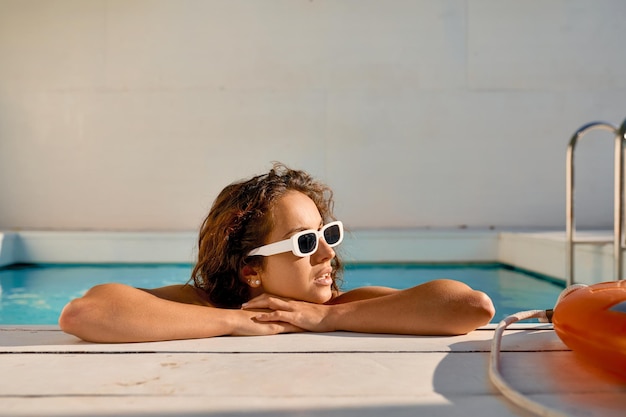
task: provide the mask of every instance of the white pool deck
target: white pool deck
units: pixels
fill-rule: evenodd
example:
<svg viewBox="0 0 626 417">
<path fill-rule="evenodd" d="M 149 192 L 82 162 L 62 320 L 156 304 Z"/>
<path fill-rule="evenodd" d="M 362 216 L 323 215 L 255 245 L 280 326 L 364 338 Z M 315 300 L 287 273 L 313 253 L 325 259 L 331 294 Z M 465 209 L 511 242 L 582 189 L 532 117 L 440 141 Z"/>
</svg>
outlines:
<svg viewBox="0 0 626 417">
<path fill-rule="evenodd" d="M 489 381 L 487 369 L 493 325 L 457 337 L 422 337 L 347 333 L 295 334 L 261 337 L 233 337 L 135 344 L 89 344 L 63 333 L 55 326 L 0 326 L 0 416 L 324 416 L 531 416 L 498 393 Z M 533 400 L 574 416 L 624 416 L 626 405 L 626 382 L 586 365 L 558 339 L 550 325 L 526 324 L 509 329 L 503 338 L 502 371 L 504 378 L 515 388 Z M 347 251 L 372 261 L 499 261 L 562 278 L 564 245 L 562 233 L 422 232 L 361 232 L 347 244 Z M 111 235 L 98 233 L 54 234 L 35 232 L 23 234 L 0 234 L 0 262 L 53 261 L 96 262 L 130 257 L 125 249 L 132 246 L 133 258 L 122 261 L 143 261 L 169 253 L 171 258 L 189 256 L 188 235 L 170 236 L 169 243 L 153 243 L 151 234 L 130 234 L 110 246 Z M 578 276 L 590 282 L 611 280 L 610 247 L 578 247 L 576 257 Z"/>
</svg>

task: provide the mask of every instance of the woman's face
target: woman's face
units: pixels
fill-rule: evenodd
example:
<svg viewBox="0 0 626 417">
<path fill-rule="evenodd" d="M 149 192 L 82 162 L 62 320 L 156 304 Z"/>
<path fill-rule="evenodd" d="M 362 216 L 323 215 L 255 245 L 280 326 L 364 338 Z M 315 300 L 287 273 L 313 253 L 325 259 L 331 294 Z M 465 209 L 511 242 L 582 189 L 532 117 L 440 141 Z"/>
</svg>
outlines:
<svg viewBox="0 0 626 417">
<path fill-rule="evenodd" d="M 319 239 L 317 251 L 311 255 L 303 257 L 296 256 L 291 251 L 269 256 L 265 259 L 265 266 L 259 273 L 262 292 L 288 298 L 316 303 L 323 303 L 329 301 L 332 297 L 331 261 L 335 257 L 335 253 L 323 239 Z M 314 202 L 305 194 L 295 191 L 289 191 L 276 202 L 272 215 L 274 227 L 268 238 L 266 243 L 272 243 L 290 238 L 294 234 L 303 230 L 311 229 L 318 230 L 323 226 L 322 218 Z"/>
</svg>

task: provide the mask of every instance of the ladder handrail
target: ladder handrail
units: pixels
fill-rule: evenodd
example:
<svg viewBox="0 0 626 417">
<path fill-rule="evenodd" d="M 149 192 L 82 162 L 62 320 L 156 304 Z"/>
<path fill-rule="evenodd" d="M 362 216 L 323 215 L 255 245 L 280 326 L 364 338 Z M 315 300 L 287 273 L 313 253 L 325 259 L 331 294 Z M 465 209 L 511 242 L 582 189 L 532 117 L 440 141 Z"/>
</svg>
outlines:
<svg viewBox="0 0 626 417">
<path fill-rule="evenodd" d="M 591 130 L 605 130 L 614 133 L 614 236 L 613 240 L 614 248 L 614 280 L 621 280 L 623 269 L 623 203 L 624 187 L 623 183 L 624 171 L 624 163 L 623 144 L 626 137 L 626 119 L 619 129 L 610 123 L 604 122 L 592 122 L 582 126 L 573 134 L 568 145 L 566 156 L 566 282 L 568 286 L 574 284 L 574 246 L 575 242 L 574 199 L 574 150 L 579 139 Z"/>
</svg>

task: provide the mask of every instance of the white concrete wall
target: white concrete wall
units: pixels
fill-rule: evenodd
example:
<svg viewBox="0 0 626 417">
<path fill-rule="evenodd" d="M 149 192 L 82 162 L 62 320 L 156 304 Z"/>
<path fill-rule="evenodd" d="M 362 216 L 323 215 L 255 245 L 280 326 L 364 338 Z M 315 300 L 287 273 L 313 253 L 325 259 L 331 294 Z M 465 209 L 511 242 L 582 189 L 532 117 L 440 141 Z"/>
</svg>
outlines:
<svg viewBox="0 0 626 417">
<path fill-rule="evenodd" d="M 351 228 L 493 226 L 564 227 L 564 165 L 566 142 L 577 127 L 596 118 L 619 124 L 626 115 L 625 2 L 619 0 L 575 1 L 432 0 L 412 1 L 335 0 L 111 1 L 0 1 L 0 229 L 195 230 L 218 191 L 229 182 L 264 171 L 276 160 L 310 171 L 336 188 L 337 213 Z M 591 227 L 610 226 L 612 217 L 612 146 L 610 134 L 593 134 L 579 149 L 579 223 Z"/>
</svg>

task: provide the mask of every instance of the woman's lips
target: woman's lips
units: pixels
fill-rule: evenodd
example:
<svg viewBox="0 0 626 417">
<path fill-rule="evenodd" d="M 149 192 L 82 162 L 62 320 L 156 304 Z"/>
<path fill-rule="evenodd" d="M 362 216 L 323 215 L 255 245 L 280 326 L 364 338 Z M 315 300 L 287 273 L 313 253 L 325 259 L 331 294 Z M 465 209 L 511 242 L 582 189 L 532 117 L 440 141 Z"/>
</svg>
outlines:
<svg viewBox="0 0 626 417">
<path fill-rule="evenodd" d="M 326 286 L 331 285 L 333 281 L 330 272 L 314 279 L 315 284 L 320 285 Z"/>
</svg>

